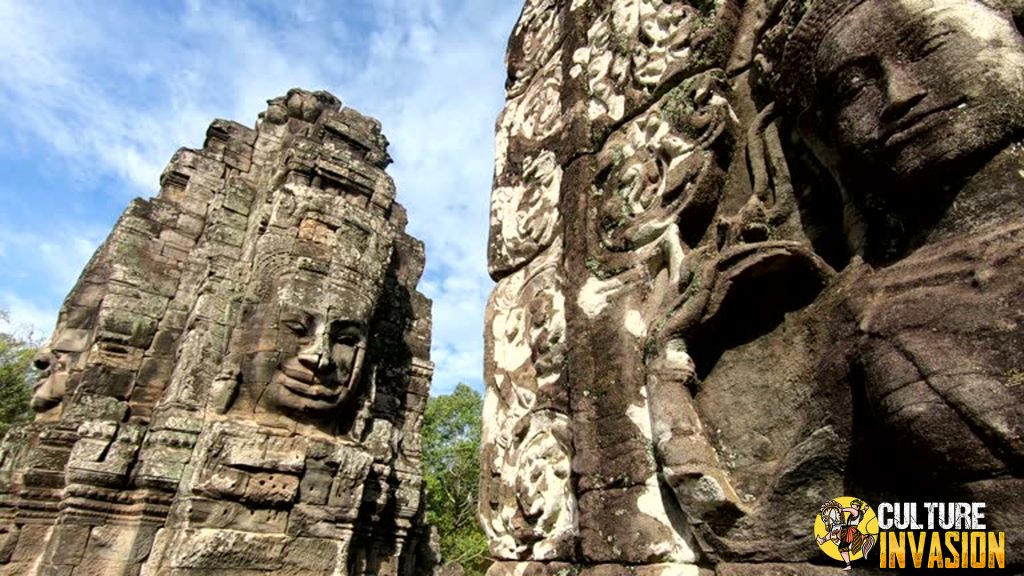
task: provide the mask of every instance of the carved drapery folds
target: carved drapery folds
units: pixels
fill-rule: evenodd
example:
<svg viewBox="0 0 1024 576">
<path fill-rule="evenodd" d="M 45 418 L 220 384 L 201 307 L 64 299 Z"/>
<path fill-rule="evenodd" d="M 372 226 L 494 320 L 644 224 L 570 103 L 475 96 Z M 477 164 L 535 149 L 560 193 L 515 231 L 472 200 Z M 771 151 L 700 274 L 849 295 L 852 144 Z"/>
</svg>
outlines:
<svg viewBox="0 0 1024 576">
<path fill-rule="evenodd" d="M 159 196 L 132 202 L 65 302 L 50 347 L 38 362 L 46 368 L 33 399 L 37 420 L 6 438 L 0 463 L 3 483 L 1 573 L 205 574 L 211 571 L 378 574 L 411 574 L 427 536 L 423 524 L 418 435 L 430 382 L 430 302 L 415 289 L 423 268 L 423 245 L 403 232 L 407 220 L 385 168 L 390 161 L 379 123 L 344 107 L 329 93 L 294 90 L 272 101 L 254 130 L 222 119 L 211 123 L 203 149 L 178 151 L 162 176 Z"/>
</svg>

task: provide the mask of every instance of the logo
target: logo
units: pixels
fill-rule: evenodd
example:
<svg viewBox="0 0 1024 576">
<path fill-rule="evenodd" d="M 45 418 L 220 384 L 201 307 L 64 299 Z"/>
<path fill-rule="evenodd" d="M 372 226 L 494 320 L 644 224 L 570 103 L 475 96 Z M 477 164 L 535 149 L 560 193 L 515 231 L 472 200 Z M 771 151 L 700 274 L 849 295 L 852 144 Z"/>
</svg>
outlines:
<svg viewBox="0 0 1024 576">
<path fill-rule="evenodd" d="M 880 502 L 877 514 L 863 499 L 847 496 L 841 496 L 822 504 L 814 521 L 814 537 L 819 548 L 832 559 L 845 563 L 843 570 L 851 570 L 854 560 L 868 560 L 882 569 L 1004 568 L 1006 539 L 1003 531 L 985 531 L 986 504 L 982 502 Z M 877 543 L 878 551 L 868 558 Z"/>
<path fill-rule="evenodd" d="M 851 570 L 853 561 L 867 558 L 878 538 L 878 524 L 875 512 L 863 500 L 848 496 L 841 496 L 822 504 L 814 522 L 814 532 L 818 546 L 826 554 L 835 560 L 845 562 L 844 570 Z"/>
</svg>

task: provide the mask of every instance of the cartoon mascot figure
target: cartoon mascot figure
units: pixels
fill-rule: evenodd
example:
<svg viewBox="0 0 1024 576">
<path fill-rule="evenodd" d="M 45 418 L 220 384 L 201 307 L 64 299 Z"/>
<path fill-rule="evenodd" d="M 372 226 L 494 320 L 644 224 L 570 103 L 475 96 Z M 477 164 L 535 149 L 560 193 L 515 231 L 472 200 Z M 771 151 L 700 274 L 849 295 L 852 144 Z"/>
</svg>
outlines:
<svg viewBox="0 0 1024 576">
<path fill-rule="evenodd" d="M 855 498 L 849 507 L 844 507 L 837 501 L 831 500 L 822 504 L 819 514 L 827 530 L 826 535 L 816 539 L 821 546 L 827 539 L 837 545 L 840 555 L 847 564 L 842 570 L 851 570 L 850 549 L 860 550 L 865 558 L 875 542 L 875 537 L 870 534 L 864 534 L 857 529 L 865 515 L 867 508 L 866 503 Z"/>
</svg>

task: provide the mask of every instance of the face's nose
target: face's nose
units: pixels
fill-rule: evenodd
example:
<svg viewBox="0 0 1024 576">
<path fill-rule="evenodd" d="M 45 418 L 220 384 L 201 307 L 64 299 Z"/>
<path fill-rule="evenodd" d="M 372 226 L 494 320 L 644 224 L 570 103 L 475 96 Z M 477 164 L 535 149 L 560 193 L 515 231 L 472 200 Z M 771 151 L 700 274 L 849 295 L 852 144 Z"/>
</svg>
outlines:
<svg viewBox="0 0 1024 576">
<path fill-rule="evenodd" d="M 897 120 L 906 114 L 927 95 L 927 91 L 920 84 L 912 67 L 905 63 L 897 62 L 886 66 L 885 71 L 887 105 L 883 113 L 883 120 L 888 121 Z"/>
<path fill-rule="evenodd" d="M 331 372 L 334 368 L 332 359 L 329 350 L 330 343 L 325 334 L 318 333 L 311 343 L 301 350 L 298 356 L 298 360 L 305 368 L 316 374 L 325 374 Z"/>
<path fill-rule="evenodd" d="M 48 372 L 54 364 L 56 360 L 52 352 L 49 348 L 41 348 L 33 358 L 32 362 L 34 367 L 38 370 L 44 372 Z"/>
</svg>

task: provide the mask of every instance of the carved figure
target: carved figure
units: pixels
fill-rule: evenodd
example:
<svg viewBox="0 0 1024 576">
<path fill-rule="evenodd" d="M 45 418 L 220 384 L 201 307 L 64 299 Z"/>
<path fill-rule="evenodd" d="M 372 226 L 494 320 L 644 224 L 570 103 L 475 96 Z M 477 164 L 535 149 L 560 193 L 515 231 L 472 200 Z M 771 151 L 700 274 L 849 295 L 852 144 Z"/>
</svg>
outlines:
<svg viewBox="0 0 1024 576">
<path fill-rule="evenodd" d="M 755 0 L 744 2 L 577 1 L 529 3 L 509 45 L 510 95 L 499 128 L 488 269 L 498 283 L 488 309 L 487 393 L 482 512 L 496 561 L 491 576 L 521 573 L 553 574 L 571 565 L 594 573 L 619 566 L 650 574 L 711 568 L 718 574 L 818 573 L 806 514 L 830 495 L 853 492 L 865 498 L 1000 502 L 990 522 L 1024 547 L 1019 499 L 1024 451 L 1023 333 L 1024 203 L 1020 202 L 1024 128 L 1024 44 L 1007 7 L 1021 13 L 1020 2 L 932 0 Z M 565 327 L 558 379 L 566 397 L 549 392 L 546 406 L 559 415 L 559 460 L 570 457 L 569 479 L 545 484 L 518 481 L 517 474 L 535 471 L 526 437 L 543 387 L 527 375 L 549 366 L 520 325 L 533 316 L 528 276 L 545 261 L 565 300 L 564 316 L 535 320 Z M 560 129 L 537 137 L 517 109 L 540 91 L 558 90 Z M 576 506 L 559 514 L 574 523 L 542 523 L 559 511 L 543 505 L 555 493 Z M 541 188 L 535 163 L 542 157 L 548 177 Z M 575 546 L 534 546 L 556 537 Z M 523 62 L 527 45 L 544 60 Z"/>
<path fill-rule="evenodd" d="M 348 433 L 361 404 L 361 396 L 374 394 L 372 378 L 376 367 L 367 360 L 374 314 L 384 285 L 384 268 L 379 265 L 393 247 L 391 226 L 343 202 L 334 204 L 330 217 L 312 212 L 286 218 L 299 226 L 298 238 L 288 244 L 272 231 L 256 242 L 257 258 L 247 304 L 242 313 L 242 327 L 235 336 L 231 346 L 238 373 L 227 381 L 231 388 L 220 395 L 218 411 L 251 412 L 259 420 L 273 424 L 275 415 L 314 426 L 327 433 Z"/>
<path fill-rule="evenodd" d="M 1022 264 L 1018 233 L 1024 214 L 1019 204 L 1021 154 L 1016 140 L 1024 134 L 1024 43 L 1009 16 L 984 3 L 944 0 L 885 2 L 869 1 L 819 3 L 801 21 L 787 50 L 788 59 L 797 58 L 800 50 L 813 50 L 817 83 L 797 101 L 809 105 L 806 113 L 821 121 L 817 130 L 803 120 L 799 128 L 818 156 L 833 172 L 853 209 L 864 216 L 851 227 L 851 245 L 869 261 L 895 264 L 861 271 L 864 294 L 850 297 L 867 340 L 864 359 L 869 396 L 881 405 L 884 420 L 942 455 L 939 461 L 965 471 L 980 465 L 975 458 L 955 463 L 945 439 L 948 427 L 932 432 L 916 425 L 922 416 L 962 429 L 966 437 L 977 437 L 1013 469 L 1024 421 L 1013 387 L 1006 384 L 1005 375 L 1019 364 L 1008 348 L 1017 330 L 985 309 L 986 303 L 1007 302 L 1011 318 L 1018 289 L 1009 278 Z M 902 409 L 912 397 L 927 399 L 925 412 L 916 416 Z M 933 316 L 928 310 L 974 311 L 974 319 Z M 918 373 L 918 383 L 906 387 L 911 373 Z M 971 263 L 958 270 L 955 262 L 965 257 Z M 975 281 L 962 286 L 958 279 L 974 277 Z"/>
<path fill-rule="evenodd" d="M 964 182 L 997 152 L 1005 150 L 1024 129 L 1024 94 L 1024 43 L 1009 15 L 979 1 L 932 0 L 885 2 L 875 0 L 817 3 L 792 34 L 780 70 L 780 83 L 790 87 L 781 92 L 797 115 L 799 131 L 842 188 L 850 208 L 846 223 L 852 248 L 872 262 L 891 260 L 928 241 L 934 229 L 966 223 L 960 211 L 940 222 L 951 202 L 968 202 L 967 195 L 990 194 L 967 189 Z M 1002 218 L 1001 211 L 978 211 L 975 220 Z"/>
<path fill-rule="evenodd" d="M 1024 219 L 1019 172 L 1024 163 L 1019 142 L 1024 135 L 1024 42 L 1010 14 L 992 2 L 943 0 L 849 1 L 790 2 L 780 10 L 781 20 L 765 33 L 765 73 L 787 118 L 833 177 L 843 197 L 845 236 L 853 259 L 819 301 L 817 313 L 829 323 L 830 342 L 821 349 L 813 375 L 854 395 L 835 409 L 853 426 L 846 441 L 851 459 L 834 477 L 867 495 L 999 502 L 1015 501 L 1021 487 L 1024 423 L 1021 393 L 1013 378 L 1024 362 L 1019 352 L 1022 289 L 1018 278 L 1024 266 Z M 1010 543 L 1024 539 L 1019 513 L 1012 505 L 990 517 L 990 525 L 1006 532 Z M 885 478 L 873 478 L 866 470 L 887 470 Z M 787 37 L 782 52 L 770 41 Z"/>
<path fill-rule="evenodd" d="M 283 409 L 315 412 L 328 411 L 338 408 L 354 390 L 359 380 L 366 347 L 366 319 L 353 319 L 329 309 L 323 312 L 301 310 L 282 315 L 282 323 L 296 336 L 298 348 L 293 356 L 283 362 L 271 381 L 268 402 Z"/>
</svg>

